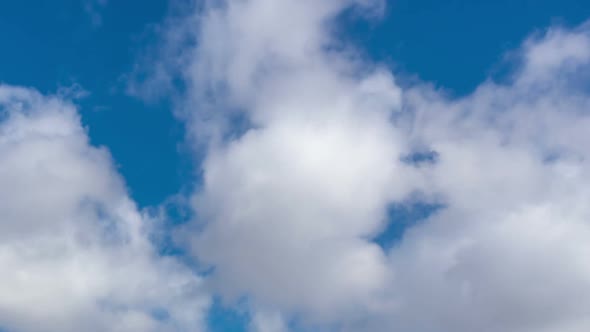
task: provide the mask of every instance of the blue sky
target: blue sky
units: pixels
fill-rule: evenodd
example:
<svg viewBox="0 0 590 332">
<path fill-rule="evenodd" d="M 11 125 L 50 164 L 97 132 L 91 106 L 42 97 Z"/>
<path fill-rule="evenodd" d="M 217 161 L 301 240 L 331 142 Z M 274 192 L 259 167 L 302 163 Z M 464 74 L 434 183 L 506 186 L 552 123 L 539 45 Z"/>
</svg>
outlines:
<svg viewBox="0 0 590 332">
<path fill-rule="evenodd" d="M 0 54 L 0 83 L 33 88 L 44 94 L 67 93 L 83 92 L 84 96 L 75 100 L 92 145 L 108 148 L 133 200 L 142 208 L 155 208 L 177 194 L 189 195 L 200 185 L 197 174 L 201 166 L 186 138 L 186 122 L 175 117 L 173 100 L 169 96 L 147 101 L 128 93 L 129 79 L 136 65 L 160 46 L 159 26 L 169 17 L 171 5 L 168 1 L 51 1 L 22 0 L 0 2 L 0 39 L 4 45 Z M 338 17 L 338 37 L 355 45 L 368 63 L 385 63 L 403 89 L 417 81 L 431 83 L 455 98 L 471 95 L 480 84 L 490 77 L 502 82 L 512 62 L 505 62 L 505 55 L 520 48 L 524 40 L 535 33 L 542 34 L 550 26 L 560 26 L 570 30 L 590 18 L 590 2 L 582 0 L 447 0 L 389 0 L 382 18 L 372 19 L 348 13 Z M 371 236 L 387 251 L 403 236 L 405 229 L 424 219 L 444 204 L 419 202 L 408 207 L 393 205 L 388 216 L 403 221 L 375 227 L 380 233 L 359 231 L 363 237 Z M 207 321 L 212 331 L 247 331 L 249 316 L 243 309 L 224 308 L 215 295 L 215 300 Z M 262 303 L 279 303 L 288 309 L 309 302 L 261 293 Z M 229 257 L 218 258 L 214 252 L 217 247 L 199 243 L 214 253 L 200 258 L 214 265 L 218 261 L 231 272 L 235 266 Z M 330 321 L 331 316 L 320 309 L 311 321 Z M 257 293 L 256 285 L 247 284 L 239 295 Z M 227 293 L 234 297 L 234 288 L 228 287 Z M 207 211 L 214 216 L 219 211 Z"/>
</svg>

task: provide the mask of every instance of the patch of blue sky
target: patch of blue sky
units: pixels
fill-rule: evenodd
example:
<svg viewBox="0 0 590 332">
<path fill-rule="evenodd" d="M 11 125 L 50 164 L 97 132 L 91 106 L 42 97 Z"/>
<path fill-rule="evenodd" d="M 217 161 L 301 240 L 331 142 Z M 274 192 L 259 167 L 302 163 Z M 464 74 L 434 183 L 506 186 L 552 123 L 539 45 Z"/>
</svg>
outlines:
<svg viewBox="0 0 590 332">
<path fill-rule="evenodd" d="M 405 233 L 412 227 L 414 227 L 445 207 L 441 204 L 418 202 L 413 202 L 409 203 L 403 203 L 391 204 L 387 212 L 387 217 L 384 229 L 376 236 L 371 240 L 380 246 L 383 250 L 387 251 L 401 241 Z"/>
<path fill-rule="evenodd" d="M 250 320 L 250 316 L 247 312 L 225 304 L 217 297 L 214 300 L 208 316 L 208 326 L 211 331 L 238 332 L 244 332 L 248 331 L 248 324 Z"/>
<path fill-rule="evenodd" d="M 505 67 L 508 63 L 503 61 L 506 53 L 515 50 L 527 36 L 553 25 L 575 26 L 590 18 L 590 6 L 586 0 L 452 0 L 445 1 L 432 0 L 387 0 L 387 8 L 384 19 L 377 21 L 368 21 L 358 17 L 349 15 L 344 17 L 343 38 L 352 39 L 369 58 L 376 61 L 386 63 L 398 73 L 397 80 L 402 84 L 413 81 L 417 77 L 424 81 L 430 82 L 449 91 L 454 95 L 464 95 L 476 88 L 478 84 L 490 77 L 502 80 L 504 74 L 511 72 Z"/>
</svg>

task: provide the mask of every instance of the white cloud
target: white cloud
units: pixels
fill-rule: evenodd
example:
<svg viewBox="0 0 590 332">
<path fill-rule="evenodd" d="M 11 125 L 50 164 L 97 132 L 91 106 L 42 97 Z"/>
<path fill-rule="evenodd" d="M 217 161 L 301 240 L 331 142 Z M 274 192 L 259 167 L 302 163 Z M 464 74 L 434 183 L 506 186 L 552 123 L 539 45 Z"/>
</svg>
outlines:
<svg viewBox="0 0 590 332">
<path fill-rule="evenodd" d="M 255 332 L 284 332 L 288 331 L 286 324 L 280 314 L 276 312 L 257 311 L 254 315 L 251 321 L 250 326 L 250 331 Z"/>
<path fill-rule="evenodd" d="M 408 106 L 415 110 L 413 126 L 415 138 L 439 153 L 439 163 L 427 171 L 429 181 L 425 189 L 443 197 L 447 209 L 412 230 L 389 256 L 395 274 L 389 290 L 398 303 L 387 326 L 430 331 L 436 329 L 447 331 L 585 331 L 590 325 L 590 269 L 585 262 L 590 256 L 590 243 L 585 240 L 590 234 L 590 210 L 585 202 L 590 198 L 588 189 L 589 151 L 584 142 L 590 140 L 590 98 L 587 71 L 590 67 L 590 35 L 585 27 L 571 31 L 555 28 L 542 37 L 524 44 L 522 68 L 510 82 L 504 84 L 484 83 L 474 94 L 458 100 L 426 97 L 437 93 L 420 87 L 406 91 Z M 559 47 L 574 41 L 579 51 Z M 542 62 L 537 59 L 539 50 L 551 61 Z"/>
<path fill-rule="evenodd" d="M 0 327 L 13 331 L 157 331 L 200 330 L 209 299 L 202 291 L 201 280 L 173 258 L 160 257 L 148 239 L 152 220 L 140 212 L 130 199 L 106 149 L 92 147 L 73 105 L 56 97 L 47 97 L 29 89 L 0 85 L 0 253 Z"/>
<path fill-rule="evenodd" d="M 209 153 L 204 163 L 204 189 L 195 196 L 195 208 L 207 223 L 203 232 L 193 238 L 194 253 L 201 261 L 215 266 L 214 278 L 222 293 L 237 297 L 247 293 L 264 305 L 302 312 L 319 321 L 332 321 L 345 315 L 356 316 L 359 309 L 372 306 L 373 297 L 383 286 L 388 277 L 386 257 L 377 245 L 366 240 L 382 226 L 386 205 L 393 199 L 401 199 L 408 191 L 405 175 L 410 169 L 397 161 L 402 149 L 400 139 L 389 121 L 391 110 L 401 108 L 400 92 L 387 72 L 376 68 L 361 68 L 368 71 L 359 78 L 354 63 L 335 54 L 332 60 L 323 49 L 331 44 L 322 26 L 348 3 L 331 1 L 311 5 L 309 1 L 252 1 L 248 2 L 232 2 L 226 7 L 214 9 L 202 17 L 199 45 L 193 62 L 188 68 L 195 73 L 190 83 L 196 104 L 214 109 L 213 121 L 203 122 L 202 113 L 194 117 L 195 130 L 214 127 Z M 246 115 L 255 127 L 240 138 L 227 143 L 215 136 L 224 126 L 223 111 L 235 107 L 247 109 Z M 213 92 L 214 99 L 206 100 L 203 94 Z"/>
<path fill-rule="evenodd" d="M 186 233 L 196 258 L 214 267 L 210 280 L 219 292 L 231 298 L 248 297 L 255 307 L 273 308 L 271 316 L 255 317 L 252 325 L 284 327 L 284 320 L 295 317 L 309 323 L 351 331 L 436 331 L 581 332 L 590 329 L 590 224 L 589 191 L 590 93 L 590 34 L 586 25 L 575 29 L 556 28 L 526 41 L 519 52 L 521 64 L 507 83 L 483 82 L 473 94 L 453 100 L 423 83 L 402 90 L 387 71 L 360 59 L 355 52 L 332 37 L 334 17 L 359 1 L 334 0 L 325 1 L 249 0 L 208 3 L 167 34 L 189 36 L 195 45 L 183 44 L 181 62 L 176 58 L 164 60 L 187 81 L 186 99 L 181 111 L 199 148 L 206 144 L 206 157 L 202 166 L 203 183 L 192 200 L 199 218 L 193 222 L 192 233 Z M 416 196 L 444 204 L 445 208 L 421 223 L 412 227 L 397 245 L 385 252 L 369 239 L 383 228 L 387 206 Z M 416 147 L 437 152 L 438 159 L 433 163 L 412 167 L 401 160 Z M 238 115 L 246 118 L 249 126 L 243 135 L 229 135 L 232 120 Z"/>
</svg>

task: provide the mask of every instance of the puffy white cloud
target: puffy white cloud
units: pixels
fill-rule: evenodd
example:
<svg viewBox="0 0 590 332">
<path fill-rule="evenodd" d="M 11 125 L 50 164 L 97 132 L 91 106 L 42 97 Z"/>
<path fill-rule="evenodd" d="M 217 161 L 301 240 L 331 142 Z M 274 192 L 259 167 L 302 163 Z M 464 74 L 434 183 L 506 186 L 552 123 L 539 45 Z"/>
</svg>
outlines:
<svg viewBox="0 0 590 332">
<path fill-rule="evenodd" d="M 590 325 L 590 269 L 585 262 L 590 258 L 590 218 L 588 182 L 588 148 L 583 142 L 590 140 L 590 95 L 587 88 L 590 53 L 590 35 L 586 27 L 570 31 L 554 27 L 543 36 L 526 42 L 522 51 L 523 65 L 510 81 L 502 84 L 487 82 L 471 95 L 458 100 L 448 100 L 423 86 L 406 92 L 408 107 L 414 110 L 413 137 L 439 153 L 439 162 L 425 172 L 429 180 L 424 189 L 441 197 L 447 208 L 412 230 L 389 255 L 394 277 L 390 284 L 390 292 L 396 303 L 387 326 L 421 330 L 466 331 L 585 331 Z"/>
<path fill-rule="evenodd" d="M 213 136 L 203 168 L 204 172 L 203 191 L 194 196 L 195 208 L 207 225 L 193 240 L 194 253 L 202 262 L 215 266 L 214 277 L 222 293 L 237 296 L 249 294 L 265 305 L 302 312 L 320 321 L 332 321 L 346 315 L 355 316 L 359 309 L 373 306 L 373 298 L 388 278 L 386 257 L 379 247 L 368 239 L 382 227 L 388 202 L 402 198 L 409 191 L 405 176 L 411 168 L 399 162 L 403 139 L 397 135 L 390 121 L 392 110 L 401 110 L 401 95 L 390 74 L 377 68 L 358 68 L 367 71 L 359 76 L 355 61 L 326 55 L 324 48 L 331 44 L 323 29 L 333 15 L 346 6 L 347 2 L 329 1 L 320 3 L 284 1 L 229 2 L 226 7 L 212 9 L 203 18 L 195 61 L 188 67 L 196 73 L 191 83 L 198 105 L 210 106 L 222 112 L 233 107 L 243 108 L 254 128 L 230 142 Z M 205 100 L 202 96 L 207 87 L 213 87 L 213 99 Z M 197 114 L 195 130 L 202 129 L 202 114 Z"/>
<path fill-rule="evenodd" d="M 201 330 L 203 314 L 210 300 L 202 291 L 201 280 L 172 257 L 160 257 L 149 239 L 151 220 L 140 212 L 129 197 L 107 151 L 90 145 L 74 106 L 58 97 L 44 96 L 30 89 L 0 85 L 0 270 L 0 327 L 13 331 L 172 331 Z"/>
<path fill-rule="evenodd" d="M 187 36 L 195 43 L 182 43 L 182 58 L 167 59 L 186 80 L 186 99 L 181 113 L 187 120 L 193 137 L 206 146 L 202 183 L 192 199 L 199 218 L 193 222 L 192 233 L 187 233 L 194 254 L 202 263 L 212 265 L 211 281 L 218 291 L 231 298 L 248 297 L 255 307 L 273 308 L 277 314 L 254 316 L 253 327 L 283 330 L 285 317 L 346 331 L 557 331 L 580 332 L 590 329 L 590 222 L 589 193 L 590 91 L 590 35 L 587 25 L 574 29 L 553 28 L 524 42 L 518 55 L 519 65 L 507 82 L 484 81 L 473 94 L 453 100 L 424 83 L 401 89 L 386 70 L 362 60 L 355 52 L 332 37 L 335 16 L 352 6 L 380 7 L 380 3 L 345 1 L 244 0 L 207 3 L 169 34 Z M 384 227 L 387 206 L 418 197 L 444 205 L 443 209 L 408 230 L 398 244 L 385 251 L 370 240 Z M 413 166 L 402 159 L 418 149 L 437 152 L 436 161 Z M 232 133 L 232 120 L 242 117 L 248 125 L 243 134 Z"/>
</svg>

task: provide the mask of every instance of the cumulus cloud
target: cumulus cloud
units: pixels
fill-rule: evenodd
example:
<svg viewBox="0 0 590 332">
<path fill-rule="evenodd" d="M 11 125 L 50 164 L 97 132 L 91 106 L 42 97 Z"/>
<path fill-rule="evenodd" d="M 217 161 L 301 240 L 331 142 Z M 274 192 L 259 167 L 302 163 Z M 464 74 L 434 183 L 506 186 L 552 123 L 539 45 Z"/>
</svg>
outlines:
<svg viewBox="0 0 590 332">
<path fill-rule="evenodd" d="M 152 221 L 149 216 L 140 212 L 128 195 L 107 150 L 91 146 L 74 105 L 55 96 L 44 96 L 31 89 L 0 85 L 0 268 L 0 328 L 12 331 L 173 331 L 200 330 L 204 311 L 210 302 L 202 290 L 201 280 L 173 258 L 159 256 L 149 239 Z"/>
<path fill-rule="evenodd" d="M 590 55 L 590 35 L 586 25 L 576 29 L 551 28 L 542 36 L 526 41 L 522 50 L 522 65 L 509 82 L 502 84 L 485 82 L 471 95 L 458 100 L 449 100 L 422 86 L 406 91 L 408 109 L 413 109 L 412 136 L 438 153 L 439 162 L 425 173 L 429 180 L 424 190 L 441 196 L 447 208 L 411 231 L 388 256 L 395 275 L 389 288 L 397 303 L 389 324 L 410 329 L 456 331 L 583 331 L 589 327 L 590 270 L 585 262 L 590 256 L 590 243 L 585 240 L 590 234 L 590 218 L 588 206 L 588 147 L 583 143 L 589 140 L 590 100 L 588 74 Z"/>
<path fill-rule="evenodd" d="M 375 305 L 374 298 L 388 279 L 387 259 L 377 244 L 366 240 L 381 228 L 388 202 L 404 198 L 410 187 L 405 183 L 409 167 L 399 162 L 403 142 L 390 121 L 392 111 L 401 109 L 401 95 L 390 74 L 379 68 L 367 68 L 341 56 L 337 50 L 332 57 L 325 48 L 340 47 L 327 38 L 324 29 L 333 16 L 349 4 L 336 1 L 321 2 L 315 5 L 307 1 L 252 1 L 231 3 L 210 9 L 203 16 L 194 61 L 187 70 L 194 71 L 190 102 L 206 110 L 192 118 L 195 131 L 205 129 L 211 142 L 203 167 L 203 190 L 194 196 L 194 207 L 207 225 L 192 241 L 194 253 L 203 263 L 214 266 L 214 282 L 222 293 L 232 297 L 250 294 L 264 305 L 303 313 L 323 322 L 351 316 Z M 237 139 L 223 140 L 227 118 L 237 113 L 246 118 L 252 128 Z"/>
<path fill-rule="evenodd" d="M 472 95 L 452 99 L 424 82 L 402 89 L 389 71 L 358 56 L 352 48 L 333 37 L 337 15 L 351 8 L 364 10 L 380 8 L 381 1 L 244 0 L 207 2 L 179 24 L 170 25 L 168 35 L 183 36 L 180 56 L 163 60 L 185 81 L 185 99 L 180 111 L 198 148 L 205 149 L 201 184 L 192 199 L 197 216 L 185 233 L 195 258 L 211 268 L 210 281 L 218 292 L 230 299 L 248 298 L 253 307 L 273 308 L 272 314 L 254 315 L 253 329 L 282 331 L 290 318 L 342 331 L 436 331 L 581 332 L 590 329 L 590 217 L 589 198 L 590 116 L 590 32 L 587 24 L 573 29 L 554 27 L 525 41 L 518 52 L 518 66 L 504 82 L 484 81 Z M 387 207 L 415 200 L 444 206 L 422 223 L 413 225 L 396 245 L 386 250 L 371 241 L 387 223 Z M 438 156 L 429 163 L 408 163 L 407 155 L 430 150 Z"/>
</svg>

